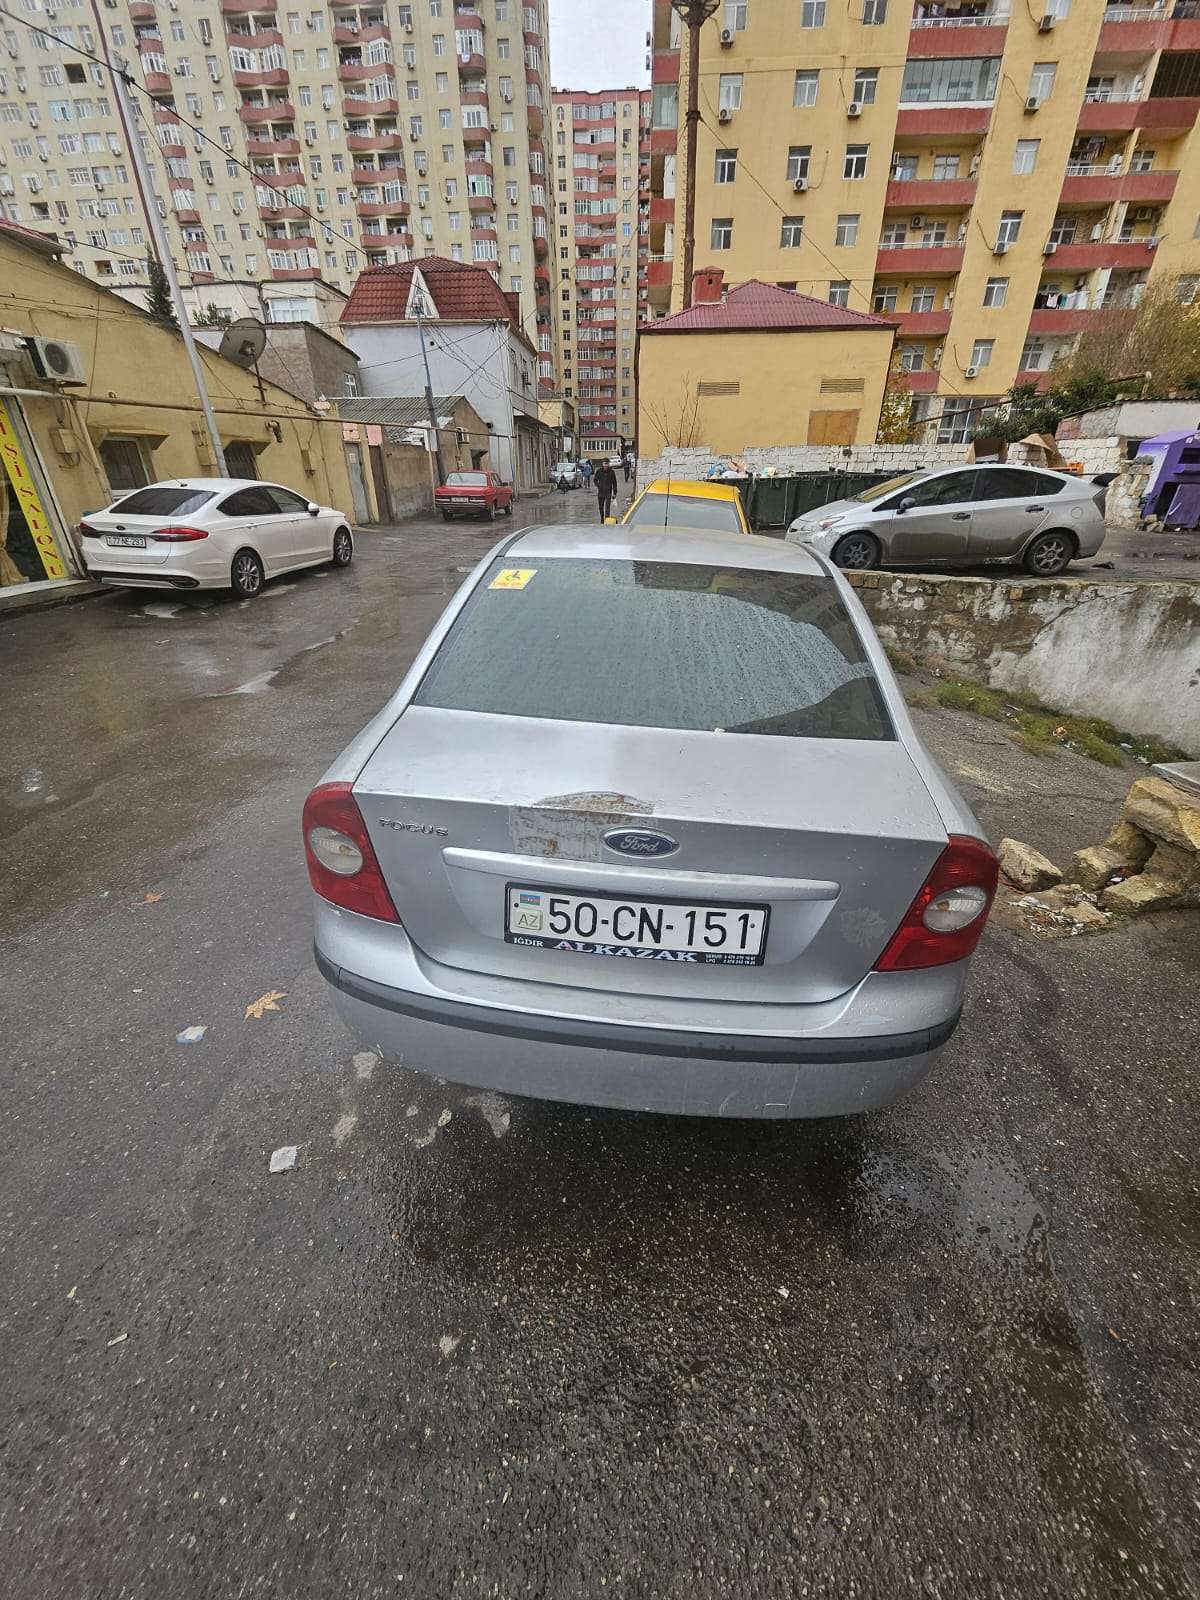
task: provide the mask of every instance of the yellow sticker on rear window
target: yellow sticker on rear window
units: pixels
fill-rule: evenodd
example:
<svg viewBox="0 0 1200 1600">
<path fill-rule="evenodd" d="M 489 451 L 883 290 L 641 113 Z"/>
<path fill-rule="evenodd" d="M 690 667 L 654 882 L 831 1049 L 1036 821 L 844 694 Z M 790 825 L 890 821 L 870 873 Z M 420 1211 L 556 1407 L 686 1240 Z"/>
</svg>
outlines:
<svg viewBox="0 0 1200 1600">
<path fill-rule="evenodd" d="M 490 589 L 500 589 L 517 590 L 524 589 L 536 574 L 536 569 L 502 569 L 489 584 Z"/>
</svg>

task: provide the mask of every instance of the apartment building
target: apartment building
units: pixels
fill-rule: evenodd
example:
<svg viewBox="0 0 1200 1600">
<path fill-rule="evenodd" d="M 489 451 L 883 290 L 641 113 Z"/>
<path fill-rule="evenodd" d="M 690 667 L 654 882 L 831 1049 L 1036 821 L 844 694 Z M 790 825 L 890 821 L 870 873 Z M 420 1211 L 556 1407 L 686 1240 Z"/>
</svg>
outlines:
<svg viewBox="0 0 1200 1600">
<path fill-rule="evenodd" d="M 631 88 L 593 93 L 553 90 L 553 171 L 559 336 L 557 355 L 563 396 L 576 403 L 580 456 L 602 456 L 633 440 L 636 423 L 635 362 L 637 324 L 649 311 L 645 273 L 648 230 L 650 92 Z"/>
<path fill-rule="evenodd" d="M 142 92 L 132 96 L 188 300 L 203 306 L 206 286 L 247 280 L 269 286 L 263 300 L 289 318 L 319 299 L 314 283 L 349 292 L 361 268 L 433 254 L 488 266 L 506 292 L 516 293 L 531 331 L 537 323 L 552 361 L 555 327 L 548 263 L 545 126 L 548 77 L 546 0 L 321 0 L 321 4 L 266 0 L 22 0 L 24 11 L 0 18 L 0 205 L 9 220 L 65 237 L 81 270 L 113 288 L 144 286 L 147 234 L 143 204 L 126 152 L 108 73 L 80 50 L 126 62 Z M 181 118 L 198 125 L 214 144 L 198 138 Z"/>
<path fill-rule="evenodd" d="M 1038 381 L 1100 308 L 1135 304 L 1149 279 L 1178 280 L 1181 298 L 1200 292 L 1200 2 L 1140 4 L 1079 0 L 854 0 L 725 0 L 701 35 L 695 264 L 720 266 L 731 283 L 755 277 L 895 319 L 914 412 L 943 443 L 969 438 L 986 406 L 1018 381 Z M 683 116 L 687 59 L 678 18 L 665 0 L 654 0 L 649 295 L 652 316 L 682 304 Z"/>
</svg>

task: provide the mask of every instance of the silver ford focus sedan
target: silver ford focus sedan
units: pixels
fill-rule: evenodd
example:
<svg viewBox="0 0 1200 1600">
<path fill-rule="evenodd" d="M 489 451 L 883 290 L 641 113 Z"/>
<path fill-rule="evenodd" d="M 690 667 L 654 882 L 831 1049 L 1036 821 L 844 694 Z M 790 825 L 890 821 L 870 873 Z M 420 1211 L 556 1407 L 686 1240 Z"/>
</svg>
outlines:
<svg viewBox="0 0 1200 1600">
<path fill-rule="evenodd" d="M 863 1111 L 891 1101 L 926 1075 L 958 1022 L 967 969 L 995 891 L 997 864 L 973 816 L 918 741 L 881 648 L 853 592 L 827 558 L 779 541 L 711 531 L 545 527 L 510 536 L 464 582 L 391 700 L 340 756 L 306 800 L 303 828 L 316 912 L 316 959 L 346 1023 L 364 1041 L 411 1067 L 475 1086 L 557 1100 L 666 1112 L 751 1117 L 819 1116 Z"/>
</svg>

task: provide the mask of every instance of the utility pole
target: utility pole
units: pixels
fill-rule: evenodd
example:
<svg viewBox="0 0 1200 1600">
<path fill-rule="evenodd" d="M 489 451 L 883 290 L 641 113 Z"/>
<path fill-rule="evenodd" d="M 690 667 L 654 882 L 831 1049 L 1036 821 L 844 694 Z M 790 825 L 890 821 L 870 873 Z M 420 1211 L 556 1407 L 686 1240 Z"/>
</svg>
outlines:
<svg viewBox="0 0 1200 1600">
<path fill-rule="evenodd" d="M 146 215 L 157 254 L 168 282 L 178 323 L 192 371 L 218 475 L 225 478 L 228 474 L 225 458 L 203 371 L 181 291 L 163 221 L 159 213 L 152 172 L 146 160 L 129 101 L 125 75 L 115 67 L 110 74 L 124 126 L 129 130 L 129 151 L 140 189 L 146 198 Z"/>
<path fill-rule="evenodd" d="M 671 0 L 672 9 L 678 14 L 688 31 L 688 78 L 685 145 L 685 198 L 683 252 L 683 310 L 691 307 L 695 246 L 695 198 L 697 163 L 698 129 L 701 118 L 699 105 L 700 29 L 716 12 L 721 0 Z"/>
<path fill-rule="evenodd" d="M 424 332 L 422 309 L 423 302 L 419 301 L 415 309 L 425 376 L 425 395 L 433 442 L 439 485 L 445 482 L 445 474 L 440 442 L 440 438 Z"/>
</svg>

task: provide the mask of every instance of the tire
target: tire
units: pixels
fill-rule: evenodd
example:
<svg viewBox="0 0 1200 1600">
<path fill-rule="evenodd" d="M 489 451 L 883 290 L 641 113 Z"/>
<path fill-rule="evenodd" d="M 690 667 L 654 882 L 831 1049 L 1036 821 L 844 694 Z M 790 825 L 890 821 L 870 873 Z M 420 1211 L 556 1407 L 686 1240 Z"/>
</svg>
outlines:
<svg viewBox="0 0 1200 1600">
<path fill-rule="evenodd" d="M 341 526 L 335 532 L 333 540 L 332 557 L 332 562 L 335 567 L 346 567 L 352 563 L 354 552 L 353 539 L 349 529 Z"/>
<path fill-rule="evenodd" d="M 506 516 L 511 518 L 513 515 L 513 503 L 511 499 L 504 508 L 504 513 Z"/>
<path fill-rule="evenodd" d="M 1048 530 L 1033 539 L 1023 554 L 1022 565 L 1030 575 L 1038 577 L 1053 577 L 1065 571 L 1078 552 L 1074 537 L 1066 530 Z"/>
<path fill-rule="evenodd" d="M 448 523 L 452 521 L 451 513 L 444 511 L 441 514 L 444 522 Z"/>
<path fill-rule="evenodd" d="M 493 522 L 497 519 L 498 511 L 495 500 L 488 506 L 487 517 L 489 521 Z"/>
<path fill-rule="evenodd" d="M 231 565 L 231 589 L 237 598 L 246 600 L 256 598 L 261 591 L 265 575 L 263 565 L 258 555 L 250 548 L 243 548 L 236 552 Z"/>
<path fill-rule="evenodd" d="M 881 550 L 879 542 L 872 534 L 860 531 L 843 536 L 836 545 L 832 553 L 832 559 L 838 567 L 847 570 L 872 570 L 880 566 Z"/>
</svg>

